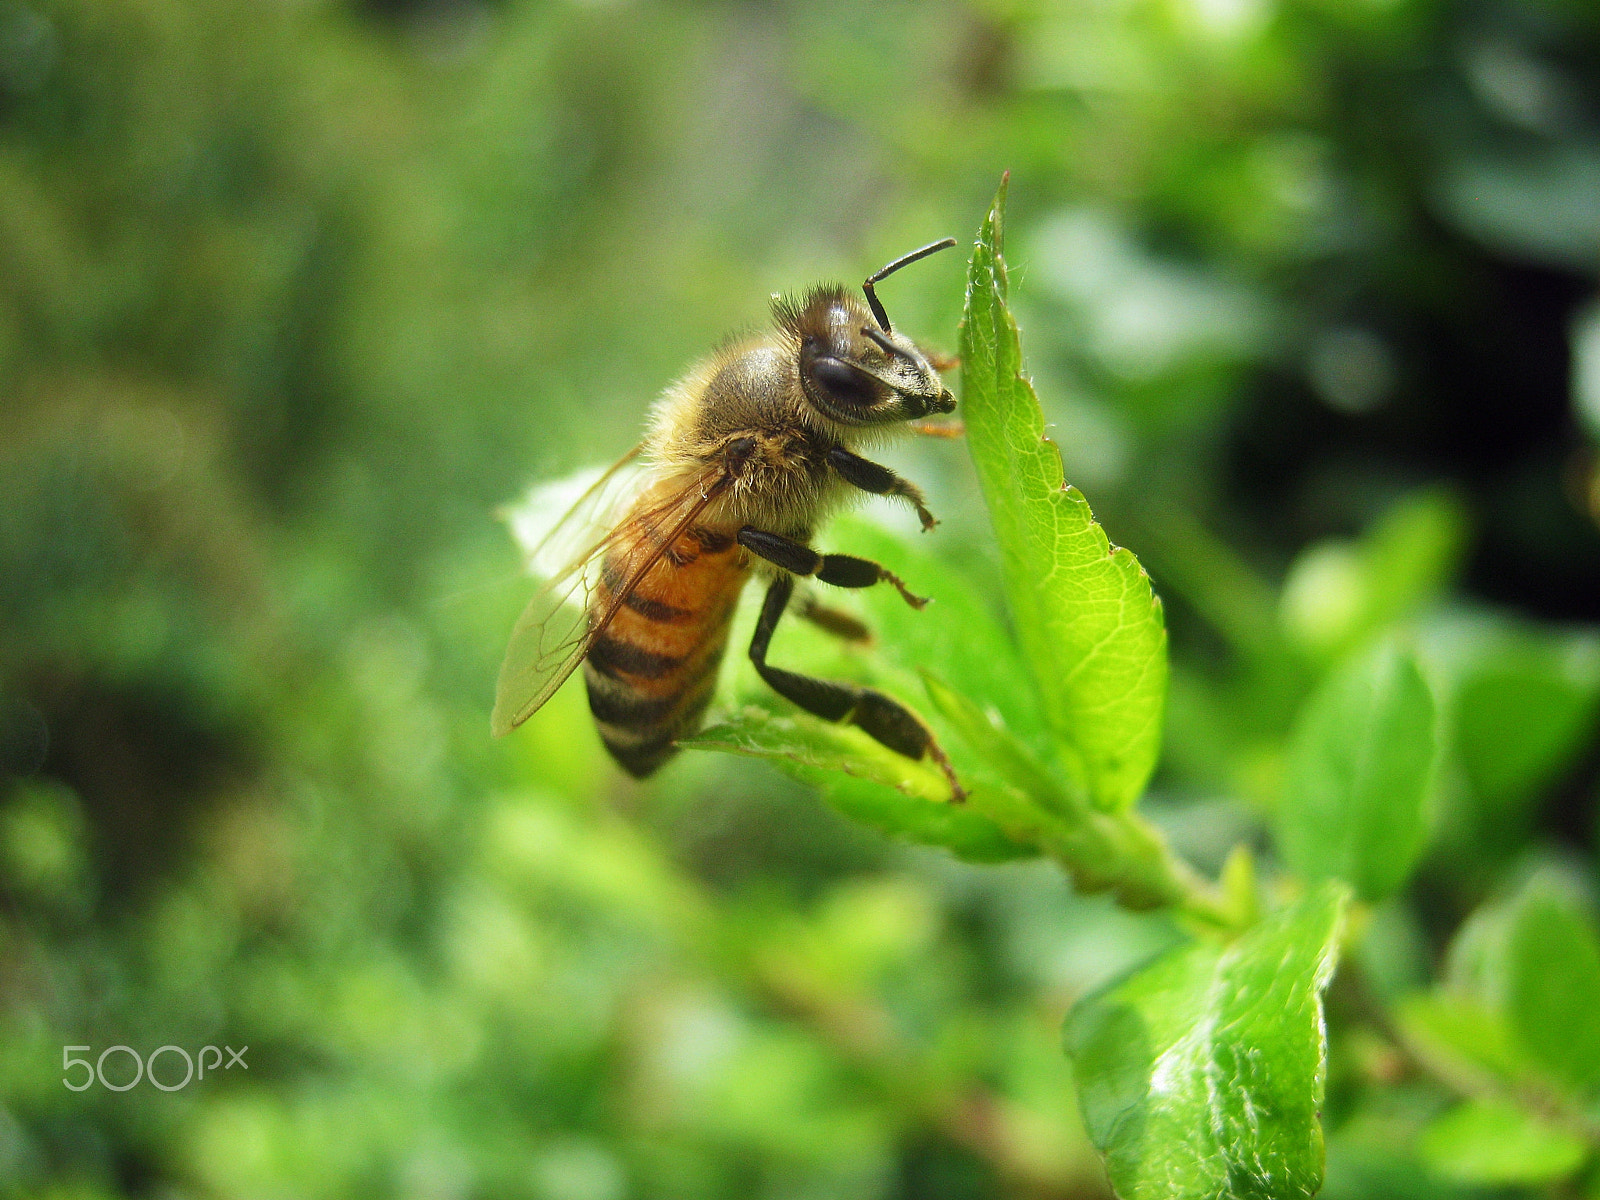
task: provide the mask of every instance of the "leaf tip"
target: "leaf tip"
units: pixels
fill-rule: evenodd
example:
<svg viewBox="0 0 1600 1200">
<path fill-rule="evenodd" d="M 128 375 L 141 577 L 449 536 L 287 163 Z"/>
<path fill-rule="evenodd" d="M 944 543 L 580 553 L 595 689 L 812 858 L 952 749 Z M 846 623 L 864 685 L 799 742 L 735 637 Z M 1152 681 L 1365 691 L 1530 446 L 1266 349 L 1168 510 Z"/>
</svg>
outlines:
<svg viewBox="0 0 1600 1200">
<path fill-rule="evenodd" d="M 993 257 L 996 281 L 1003 289 L 1004 271 L 1003 261 L 1004 219 L 1010 174 L 1009 168 L 1002 173 L 1002 177 L 979 237 L 980 250 L 986 244 Z"/>
</svg>

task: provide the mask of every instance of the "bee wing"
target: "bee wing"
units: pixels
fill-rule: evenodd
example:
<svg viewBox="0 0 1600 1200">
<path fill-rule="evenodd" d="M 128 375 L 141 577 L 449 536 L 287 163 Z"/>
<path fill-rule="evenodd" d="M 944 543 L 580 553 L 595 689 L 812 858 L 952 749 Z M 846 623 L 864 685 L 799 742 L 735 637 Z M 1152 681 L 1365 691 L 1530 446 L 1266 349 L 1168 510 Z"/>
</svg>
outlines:
<svg viewBox="0 0 1600 1200">
<path fill-rule="evenodd" d="M 503 736 L 538 710 L 576 668 L 642 579 L 733 479 L 719 465 L 613 528 L 542 586 L 516 623 L 499 676 L 491 726 L 494 736 Z M 632 555 L 628 575 L 614 586 L 603 610 L 591 614 L 590 605 L 607 552 L 624 540 L 652 547 L 648 553 Z"/>
<path fill-rule="evenodd" d="M 532 488 L 523 500 L 500 511 L 522 551 L 529 574 L 552 581 L 588 557 L 596 543 L 615 527 L 625 501 L 641 491 L 640 478 L 644 471 L 641 442 L 603 471 L 586 470 L 557 481 L 542 483 Z M 551 514 L 560 512 L 560 517 L 552 521 Z"/>
</svg>

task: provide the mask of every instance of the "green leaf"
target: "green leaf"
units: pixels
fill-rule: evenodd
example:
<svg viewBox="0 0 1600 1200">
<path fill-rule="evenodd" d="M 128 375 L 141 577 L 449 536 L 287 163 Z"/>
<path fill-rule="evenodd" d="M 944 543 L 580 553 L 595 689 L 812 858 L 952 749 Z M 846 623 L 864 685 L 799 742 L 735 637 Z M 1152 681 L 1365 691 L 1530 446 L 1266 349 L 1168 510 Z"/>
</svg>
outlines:
<svg viewBox="0 0 1600 1200">
<path fill-rule="evenodd" d="M 1362 551 L 1369 577 L 1368 627 L 1376 630 L 1417 610 L 1448 585 L 1458 566 L 1466 544 L 1468 518 L 1461 497 L 1446 489 L 1427 489 L 1406 495 L 1393 505 L 1363 534 Z"/>
<path fill-rule="evenodd" d="M 1067 1035 L 1089 1134 L 1104 1156 L 1113 1188 L 1123 1200 L 1310 1197 L 1319 1189 L 1323 1172 L 1323 1137 L 1318 1121 L 1325 1079 L 1326 1047 L 1321 996 L 1334 970 L 1345 898 L 1344 888 L 1332 882 L 1266 918 L 1226 948 L 1199 941 L 1171 952 L 1110 988 L 1079 1002 L 1068 1020 Z"/>
<path fill-rule="evenodd" d="M 1513 910 L 1513 901 L 1503 898 L 1480 906 L 1461 924 L 1450 944 L 1445 961 L 1444 984 L 1451 993 L 1474 1000 L 1490 1011 L 1498 1014 L 1507 1011 L 1510 933 Z"/>
<path fill-rule="evenodd" d="M 1444 990 L 1408 997 L 1395 1007 L 1394 1018 L 1409 1050 L 1441 1077 L 1466 1090 L 1521 1086 L 1537 1073 L 1505 1021 L 1477 999 Z"/>
<path fill-rule="evenodd" d="M 1390 1111 L 1359 1112 L 1329 1139 L 1327 1177 L 1318 1200 L 1484 1200 L 1479 1196 L 1466 1194 L 1461 1186 L 1439 1178 L 1423 1166 L 1409 1147 L 1401 1144 L 1406 1128 Z"/>
<path fill-rule="evenodd" d="M 1492 1043 L 1470 1028 L 1454 1039 L 1458 1053 L 1470 1053 L 1471 1045 L 1509 1045 L 1496 1051 L 1498 1074 L 1519 1088 L 1533 1081 L 1547 1094 L 1566 1094 L 1585 1104 L 1600 1095 L 1600 949 L 1587 905 L 1576 895 L 1578 885 L 1554 868 L 1535 871 L 1513 897 L 1483 906 L 1464 923 L 1451 946 L 1447 962 L 1447 993 L 1459 1008 L 1475 1007 L 1506 1032 Z"/>
<path fill-rule="evenodd" d="M 855 727 L 834 725 L 805 716 L 777 717 L 749 707 L 736 718 L 679 741 L 679 745 L 765 758 L 796 777 L 821 787 L 830 803 L 842 812 L 889 835 L 946 848 L 959 857 L 974 862 L 996 862 L 1029 856 L 1035 851 L 1008 838 L 995 823 L 968 805 L 951 804 L 949 783 L 941 773 L 925 762 L 912 760 L 889 750 Z"/>
<path fill-rule="evenodd" d="M 1600 1095 L 1600 950 L 1588 914 L 1556 888 L 1535 880 L 1524 892 L 1515 907 L 1510 927 L 1508 1000 L 1511 1020 L 1520 1040 L 1554 1077 L 1585 1097 Z"/>
<path fill-rule="evenodd" d="M 1044 437 L 1044 418 L 1031 386 L 1021 375 L 1020 337 L 1006 304 L 1006 272 L 1001 247 L 1005 184 L 983 223 L 970 266 L 962 338 L 962 408 L 968 443 L 999 542 L 1006 591 L 1025 659 L 1033 671 L 1048 722 L 1065 747 L 1079 782 L 1103 809 L 1130 807 L 1141 793 L 1157 759 L 1167 681 L 1166 635 L 1160 606 L 1134 554 L 1111 546 L 1081 493 L 1065 485 L 1059 450 Z"/>
<path fill-rule="evenodd" d="M 1476 795 L 1494 812 L 1518 811 L 1541 791 L 1581 747 L 1594 722 L 1600 703 L 1600 676 L 1590 663 L 1575 671 L 1569 658 L 1531 645 L 1518 654 L 1508 652 L 1485 664 L 1462 680 L 1454 702 L 1455 749 Z"/>
<path fill-rule="evenodd" d="M 1441 1176 L 1473 1184 L 1540 1184 L 1564 1178 L 1576 1170 L 1587 1156 L 1587 1145 L 1581 1138 L 1507 1102 L 1473 1101 L 1457 1106 L 1433 1121 L 1422 1135 L 1417 1146 L 1424 1161 Z"/>
<path fill-rule="evenodd" d="M 1435 595 L 1454 573 L 1464 545 L 1466 521 L 1461 503 L 1450 491 L 1426 490 L 1402 498 L 1367 530 L 1359 543 L 1323 542 L 1308 549 L 1292 566 L 1282 594 L 1281 613 L 1285 625 L 1303 645 L 1327 658 L 1336 658 L 1358 647 L 1386 626 L 1413 613 Z"/>
<path fill-rule="evenodd" d="M 956 729 L 965 743 L 988 762 L 1008 783 L 1053 817 L 1075 821 L 1084 817 L 1082 800 L 1065 787 L 1060 779 L 1002 724 L 997 722 L 970 698 L 955 691 L 934 673 L 923 669 L 924 683 L 936 711 Z"/>
<path fill-rule="evenodd" d="M 859 597 L 874 638 L 866 656 L 874 667 L 887 664 L 902 672 L 893 684 L 881 678 L 883 686 L 893 686 L 898 694 L 915 695 L 899 689 L 916 681 L 924 667 L 935 666 L 943 679 L 966 696 L 1001 714 L 1007 727 L 1037 750 L 1053 749 L 1051 735 L 1041 713 L 1033 679 L 993 605 L 999 602 L 990 588 L 987 596 L 958 569 L 932 553 L 939 536 L 898 535 L 859 516 L 843 515 L 830 527 L 829 542 L 846 552 L 883 563 L 906 580 L 911 590 L 931 600 L 925 610 L 912 609 L 893 588 L 865 589 Z"/>
<path fill-rule="evenodd" d="M 1436 762 L 1435 707 L 1430 689 L 1411 656 L 1384 645 L 1341 668 L 1327 679 L 1302 710 L 1291 740 L 1285 791 L 1277 822 L 1279 843 L 1287 860 L 1299 873 L 1311 879 L 1340 878 L 1352 884 L 1365 900 L 1380 900 L 1404 883 L 1424 843 L 1427 804 Z"/>
</svg>

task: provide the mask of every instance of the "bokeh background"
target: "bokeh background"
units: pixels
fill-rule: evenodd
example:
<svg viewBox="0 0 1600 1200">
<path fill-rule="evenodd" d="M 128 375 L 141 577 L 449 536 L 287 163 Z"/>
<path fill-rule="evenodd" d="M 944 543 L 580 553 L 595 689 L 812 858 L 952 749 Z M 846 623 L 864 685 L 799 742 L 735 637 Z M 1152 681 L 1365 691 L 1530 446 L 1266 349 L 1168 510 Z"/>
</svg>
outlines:
<svg viewBox="0 0 1600 1200">
<path fill-rule="evenodd" d="M 1167 605 L 1175 666 L 1166 755 L 1150 804 L 1184 852 L 1211 870 L 1235 840 L 1264 844 L 1286 724 L 1311 670 L 1386 622 L 1410 621 L 1450 693 L 1461 736 L 1423 875 L 1376 917 L 1385 987 L 1419 987 L 1464 914 L 1535 859 L 1593 883 L 1600 679 L 1600 306 L 1600 11 L 1584 0 L 779 0 L 756 4 L 450 0 L 0 0 L 0 1194 L 69 1197 L 1062 1197 L 1106 1194 L 1081 1128 L 1058 1028 L 1073 999 L 1174 937 L 1168 924 L 1075 896 L 1046 864 L 971 867 L 861 830 L 764 765 L 688 754 L 643 786 L 605 759 L 574 687 L 503 743 L 486 733 L 498 655 L 530 587 L 497 510 L 537 481 L 610 460 L 634 442 L 649 399 L 726 332 L 763 322 L 768 293 L 861 276 L 903 251 L 948 233 L 969 241 L 1004 169 L 1012 172 L 1008 251 L 1028 361 L 1068 468 L 1115 539 L 1140 554 Z M 1437 1097 L 1377 1054 L 1334 1059 L 1328 1195 L 1468 1195 L 1414 1159 L 1408 1134 Z M 63 1088 L 61 1047 L 248 1045 L 247 1065 L 169 1092 Z M 924 544 L 999 595 L 982 507 L 960 442 L 897 450 L 946 523 Z M 955 348 L 964 263 L 950 252 L 883 285 L 894 320 L 933 347 Z"/>
</svg>

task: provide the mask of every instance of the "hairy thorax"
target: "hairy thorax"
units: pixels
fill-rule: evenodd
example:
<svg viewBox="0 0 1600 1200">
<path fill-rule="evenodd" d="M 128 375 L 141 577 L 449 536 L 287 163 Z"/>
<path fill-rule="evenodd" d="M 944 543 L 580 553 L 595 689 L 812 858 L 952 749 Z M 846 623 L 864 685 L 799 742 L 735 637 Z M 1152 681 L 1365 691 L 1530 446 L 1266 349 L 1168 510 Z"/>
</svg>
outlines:
<svg viewBox="0 0 1600 1200">
<path fill-rule="evenodd" d="M 704 524 L 737 528 L 747 525 L 805 541 L 842 499 L 844 486 L 828 466 L 827 453 L 847 441 L 847 432 L 818 417 L 804 401 L 798 384 L 795 349 L 780 337 L 768 335 L 732 345 L 710 357 L 670 390 L 657 407 L 652 439 L 656 460 L 664 478 L 703 476 L 707 466 L 726 462 L 730 445 L 739 444 L 736 478 L 725 494 L 716 499 L 703 518 Z"/>
</svg>

